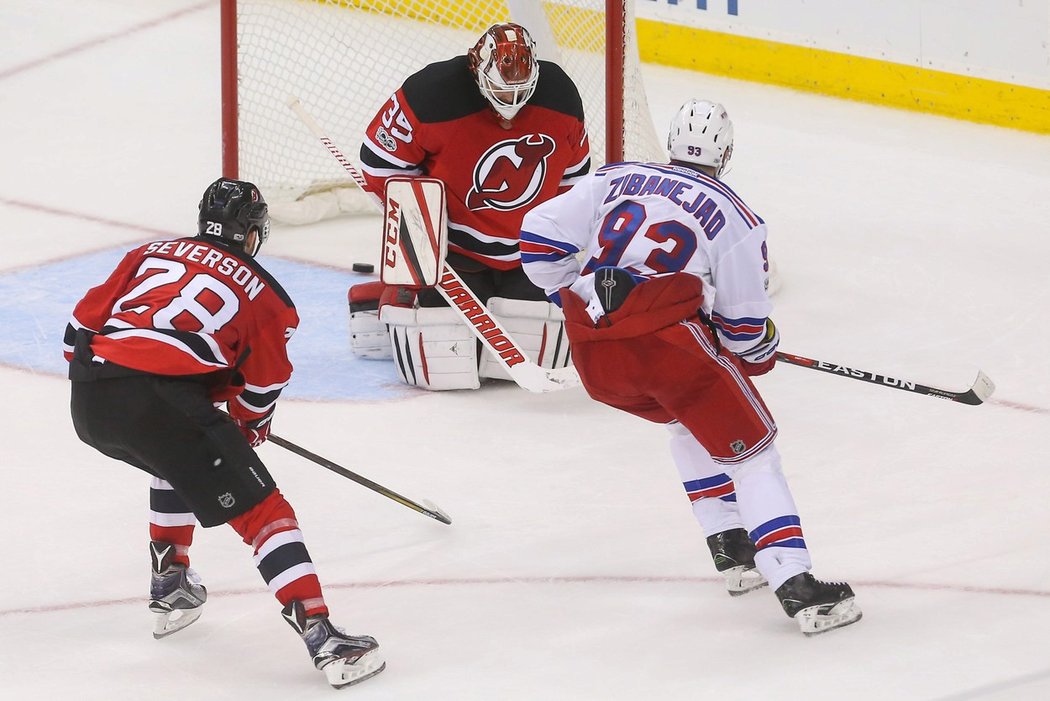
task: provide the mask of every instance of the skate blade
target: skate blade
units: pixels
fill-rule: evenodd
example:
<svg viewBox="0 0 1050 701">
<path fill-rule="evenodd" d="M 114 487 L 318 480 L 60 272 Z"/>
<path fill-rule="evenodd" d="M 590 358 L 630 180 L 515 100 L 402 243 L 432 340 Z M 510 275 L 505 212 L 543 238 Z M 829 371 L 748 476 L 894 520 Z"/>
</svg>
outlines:
<svg viewBox="0 0 1050 701">
<path fill-rule="evenodd" d="M 191 609 L 172 609 L 167 611 L 159 610 L 151 603 L 150 608 L 157 614 L 153 635 L 154 639 L 160 639 L 168 636 L 185 628 L 197 620 L 202 615 L 202 606 Z"/>
<path fill-rule="evenodd" d="M 737 597 L 764 587 L 768 586 L 768 582 L 757 569 L 741 565 L 726 570 L 722 573 L 725 577 L 726 587 L 730 596 Z"/>
<path fill-rule="evenodd" d="M 825 606 L 815 606 L 799 611 L 795 617 L 803 634 L 809 637 L 820 634 L 855 623 L 862 618 L 862 613 L 854 598 L 850 597 L 829 608 Z"/>
<path fill-rule="evenodd" d="M 325 674 L 329 683 L 336 689 L 342 688 L 362 682 L 380 673 L 385 669 L 386 663 L 380 656 L 378 650 L 374 649 L 366 653 L 353 662 L 348 664 L 346 660 L 337 660 L 325 666 L 322 670 Z"/>
</svg>

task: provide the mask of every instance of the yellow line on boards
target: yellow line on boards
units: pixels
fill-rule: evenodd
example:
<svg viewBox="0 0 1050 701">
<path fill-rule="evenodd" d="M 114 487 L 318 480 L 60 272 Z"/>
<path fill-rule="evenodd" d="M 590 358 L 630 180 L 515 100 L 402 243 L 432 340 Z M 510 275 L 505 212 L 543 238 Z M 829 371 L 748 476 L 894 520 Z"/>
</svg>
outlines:
<svg viewBox="0 0 1050 701">
<path fill-rule="evenodd" d="M 844 98 L 943 115 L 976 122 L 1050 134 L 1050 91 L 811 48 L 639 19 L 638 24 L 639 49 L 642 61 L 682 68 L 738 79 L 789 87 Z"/>
</svg>

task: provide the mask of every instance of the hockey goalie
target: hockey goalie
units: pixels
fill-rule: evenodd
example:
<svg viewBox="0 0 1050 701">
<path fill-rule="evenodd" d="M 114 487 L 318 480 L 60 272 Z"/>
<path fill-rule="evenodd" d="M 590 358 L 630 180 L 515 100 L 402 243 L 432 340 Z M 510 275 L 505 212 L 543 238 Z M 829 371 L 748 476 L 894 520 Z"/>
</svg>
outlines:
<svg viewBox="0 0 1050 701">
<path fill-rule="evenodd" d="M 572 81 L 557 64 L 536 59 L 534 42 L 525 27 L 510 22 L 490 26 L 467 53 L 427 66 L 409 77 L 379 110 L 366 130 L 360 156 L 367 189 L 386 200 L 382 281 L 351 286 L 349 297 L 352 350 L 360 358 L 393 359 L 402 381 L 429 390 L 478 389 L 483 378 L 511 380 L 506 368 L 428 279 L 446 263 L 523 349 L 529 360 L 543 368 L 566 368 L 571 362 L 561 311 L 522 273 L 518 245 L 521 220 L 533 207 L 569 189 L 591 166 L 581 96 Z M 409 181 L 417 176 L 442 183 L 444 191 L 414 198 Z M 425 260 L 404 260 L 406 242 L 416 240 L 411 252 Z M 424 224 L 428 221 L 439 228 L 428 238 Z M 448 205 L 445 224 L 434 210 Z M 386 264 L 389 255 L 399 255 L 395 268 Z M 415 218 L 406 217 L 405 202 Z M 393 177 L 401 188 L 388 186 Z"/>
</svg>

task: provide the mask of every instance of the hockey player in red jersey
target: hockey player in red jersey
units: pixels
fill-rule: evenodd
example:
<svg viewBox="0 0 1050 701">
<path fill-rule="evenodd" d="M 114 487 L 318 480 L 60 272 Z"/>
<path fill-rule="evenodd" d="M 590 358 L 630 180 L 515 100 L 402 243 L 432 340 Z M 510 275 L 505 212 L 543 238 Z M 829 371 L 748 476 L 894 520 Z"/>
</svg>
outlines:
<svg viewBox="0 0 1050 701">
<path fill-rule="evenodd" d="M 488 28 L 468 53 L 426 67 L 409 77 L 382 107 L 367 128 L 360 155 L 367 187 L 382 198 L 386 179 L 392 176 L 421 175 L 441 179 L 446 185 L 448 214 L 448 263 L 491 311 L 509 325 L 532 359 L 545 367 L 561 367 L 569 363 L 567 344 L 558 342 L 563 330 L 561 314 L 521 271 L 518 241 L 521 219 L 532 207 L 568 189 L 591 168 L 581 95 L 568 75 L 555 63 L 536 59 L 534 42 L 525 27 L 505 22 Z M 355 354 L 375 358 L 397 357 L 402 380 L 431 389 L 477 388 L 480 376 L 510 379 L 486 351 L 480 359 L 473 335 L 434 289 L 419 290 L 417 301 L 403 290 L 387 292 L 381 321 L 376 312 L 382 287 L 376 282 L 350 289 L 351 329 Z M 412 365 L 428 365 L 428 373 L 405 372 Z M 447 357 L 448 347 L 458 348 L 459 356 Z"/>
<path fill-rule="evenodd" d="M 535 208 L 524 219 L 520 243 L 524 269 L 533 281 L 564 303 L 566 326 L 582 383 L 594 399 L 670 428 L 672 455 L 717 567 L 734 596 L 770 584 L 783 608 L 806 634 L 820 633 L 861 619 L 849 584 L 823 582 L 810 575 L 811 562 L 797 510 L 782 471 L 774 441 L 778 429 L 750 378 L 772 370 L 780 335 L 770 318 L 767 288 L 766 224 L 720 179 L 733 149 L 733 126 L 722 104 L 690 99 L 675 116 L 667 139 L 671 164 L 627 163 L 609 165 L 586 177 L 568 193 Z"/>
<path fill-rule="evenodd" d="M 105 454 L 153 475 L 150 491 L 151 583 L 149 609 L 156 614 L 155 638 L 169 635 L 198 620 L 208 593 L 189 563 L 189 553 L 197 520 L 205 528 L 227 523 L 252 547 L 259 572 L 283 607 L 283 615 L 301 636 L 316 666 L 334 687 L 342 687 L 371 677 L 384 669 L 376 641 L 368 636 L 349 636 L 331 624 L 320 584 L 293 510 L 253 448 L 266 440 L 278 398 L 292 372 L 285 345 L 300 323 L 293 302 L 281 286 L 254 257 L 270 231 L 267 207 L 257 187 L 246 182 L 220 178 L 208 187 L 199 206 L 199 236 L 145 244 L 129 252 L 105 282 L 89 291 L 75 308 L 65 334 L 65 354 L 70 366 L 72 420 L 81 440 Z M 215 407 L 225 401 L 228 414 Z"/>
</svg>

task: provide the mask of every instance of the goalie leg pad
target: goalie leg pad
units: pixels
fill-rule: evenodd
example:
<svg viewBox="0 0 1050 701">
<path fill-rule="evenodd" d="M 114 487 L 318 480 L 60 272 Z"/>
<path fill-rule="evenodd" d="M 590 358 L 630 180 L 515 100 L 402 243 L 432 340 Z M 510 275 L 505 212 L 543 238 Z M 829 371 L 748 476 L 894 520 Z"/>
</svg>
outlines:
<svg viewBox="0 0 1050 701">
<path fill-rule="evenodd" d="M 391 350 L 386 325 L 380 322 L 378 309 L 385 286 L 380 282 L 371 282 L 351 286 L 348 291 L 349 319 L 349 327 L 352 353 L 360 358 L 383 360 L 392 358 Z"/>
<path fill-rule="evenodd" d="M 564 329 L 564 316 L 560 307 L 545 301 L 532 301 L 493 297 L 488 300 L 488 308 L 520 346 L 530 360 L 543 368 L 553 369 L 571 366 L 571 358 L 567 335 Z M 483 349 L 479 371 L 481 377 L 493 379 L 512 380 L 506 370 L 496 357 L 487 349 Z"/>
<path fill-rule="evenodd" d="M 477 341 L 471 329 L 461 322 L 457 313 L 450 308 L 408 308 L 386 305 L 380 311 L 380 320 L 389 327 L 389 342 L 400 379 L 407 384 L 435 391 L 479 388 Z"/>
<path fill-rule="evenodd" d="M 390 360 L 392 356 L 386 324 L 380 323 L 378 310 L 350 312 L 349 328 L 351 339 L 351 350 L 355 356 L 367 359 L 378 360 Z"/>
<path fill-rule="evenodd" d="M 387 325 L 379 320 L 379 308 L 388 305 L 410 307 L 414 306 L 416 294 L 414 290 L 398 286 L 391 286 L 378 281 L 351 286 L 348 292 L 348 300 L 350 312 L 349 323 L 352 351 L 355 356 L 369 359 L 388 360 L 393 358 Z"/>
</svg>

